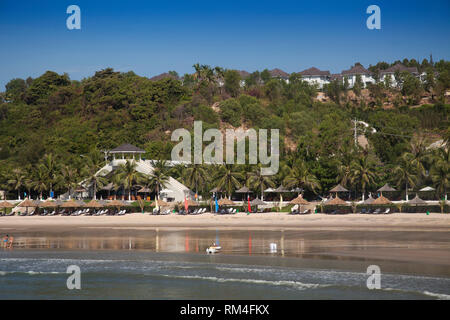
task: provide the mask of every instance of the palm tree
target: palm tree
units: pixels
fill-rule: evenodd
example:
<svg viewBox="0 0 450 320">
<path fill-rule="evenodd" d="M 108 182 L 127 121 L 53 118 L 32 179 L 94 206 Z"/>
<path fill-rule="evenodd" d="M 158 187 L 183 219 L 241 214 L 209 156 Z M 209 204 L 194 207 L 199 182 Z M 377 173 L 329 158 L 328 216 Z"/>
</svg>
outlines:
<svg viewBox="0 0 450 320">
<path fill-rule="evenodd" d="M 20 189 L 25 186 L 26 181 L 26 177 L 22 170 L 20 168 L 12 169 L 12 173 L 9 180 L 7 182 L 13 189 L 17 191 L 18 197 L 19 201 L 20 199 Z"/>
<path fill-rule="evenodd" d="M 85 166 L 81 172 L 81 176 L 85 177 L 84 182 L 93 187 L 93 198 L 96 199 L 97 187 L 102 187 L 107 184 L 107 179 L 103 176 L 108 173 L 104 170 L 98 172 L 102 163 L 102 162 L 95 153 L 91 153 L 86 157 L 87 159 Z"/>
<path fill-rule="evenodd" d="M 42 168 L 47 176 L 47 182 L 49 185 L 50 194 L 54 193 L 53 192 L 53 184 L 57 183 L 59 171 L 58 165 L 53 155 L 51 154 L 46 154 L 42 160 L 41 162 Z"/>
<path fill-rule="evenodd" d="M 207 181 L 207 173 L 203 165 L 197 164 L 190 164 L 186 169 L 184 173 L 186 183 L 190 188 L 194 188 L 196 193 L 197 195 L 198 193 L 199 186 L 200 184 L 202 191 L 204 186 Z"/>
<path fill-rule="evenodd" d="M 216 175 L 217 185 L 218 188 L 226 191 L 229 198 L 231 198 L 231 195 L 234 189 L 241 186 L 239 181 L 244 179 L 243 175 L 238 171 L 236 166 L 229 164 L 219 165 L 218 171 Z"/>
<path fill-rule="evenodd" d="M 115 174 L 117 181 L 121 181 L 125 189 L 128 190 L 128 200 L 131 200 L 131 190 L 133 186 L 137 183 L 141 182 L 143 178 L 143 174 L 136 170 L 137 164 L 133 161 L 126 161 L 125 163 L 120 165 Z"/>
<path fill-rule="evenodd" d="M 351 182 L 356 184 L 360 184 L 361 187 L 363 200 L 364 200 L 365 192 L 367 188 L 375 184 L 375 181 L 378 175 L 375 170 L 375 163 L 371 159 L 369 155 L 363 155 L 351 162 L 350 171 L 350 177 Z"/>
<path fill-rule="evenodd" d="M 47 191 L 48 189 L 48 172 L 46 167 L 45 167 L 41 164 L 35 170 L 32 182 L 32 186 L 35 191 L 39 193 L 39 198 L 42 199 L 43 197 L 43 192 Z"/>
<path fill-rule="evenodd" d="M 393 170 L 395 180 L 398 186 L 405 185 L 406 199 L 408 201 L 408 186 L 413 188 L 416 184 L 419 176 L 417 162 L 412 158 L 410 153 L 404 153 L 400 158 L 397 166 Z"/>
<path fill-rule="evenodd" d="M 65 188 L 70 196 L 72 194 L 72 190 L 76 188 L 78 179 L 78 171 L 74 168 L 71 167 L 67 165 L 65 165 L 61 167 L 61 173 L 58 180 L 57 185 L 59 188 L 63 189 Z"/>
<path fill-rule="evenodd" d="M 295 163 L 290 172 L 284 181 L 287 187 L 291 188 L 292 187 L 298 187 L 304 189 L 309 189 L 315 193 L 320 186 L 319 182 L 315 175 L 311 173 L 304 162 L 298 159 Z"/>
<path fill-rule="evenodd" d="M 249 177 L 248 181 L 251 188 L 258 189 L 260 190 L 261 198 L 261 200 L 263 200 L 264 194 L 264 190 L 268 187 L 274 187 L 275 185 L 272 176 L 264 175 L 261 174 L 261 165 L 256 165 L 258 166 L 254 166 L 253 170 L 249 172 Z"/>
<path fill-rule="evenodd" d="M 158 161 L 153 163 L 153 171 L 148 175 L 144 175 L 143 183 L 150 189 L 155 190 L 157 198 L 159 198 L 159 194 L 161 189 L 165 187 L 168 183 L 170 176 L 168 175 L 168 171 L 166 165 L 165 166 L 166 161 Z"/>
<path fill-rule="evenodd" d="M 445 150 L 444 148 L 440 148 L 433 158 L 433 163 L 430 172 L 430 176 L 439 195 L 443 195 L 444 199 L 448 198 L 447 197 L 447 189 L 450 185 L 450 150 Z"/>
</svg>

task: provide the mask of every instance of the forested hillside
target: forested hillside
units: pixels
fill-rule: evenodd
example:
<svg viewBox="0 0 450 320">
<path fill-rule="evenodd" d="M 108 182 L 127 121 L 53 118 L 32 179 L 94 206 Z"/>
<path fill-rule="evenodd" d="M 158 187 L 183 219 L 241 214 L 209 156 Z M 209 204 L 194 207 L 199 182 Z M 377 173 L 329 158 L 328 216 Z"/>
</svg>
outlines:
<svg viewBox="0 0 450 320">
<path fill-rule="evenodd" d="M 442 61 L 433 71 L 437 74 L 432 83 L 422 84 L 416 90 L 433 93 L 432 104 L 412 107 L 416 102 L 407 97 L 417 93 L 393 88 L 386 88 L 381 84 L 370 90 L 370 94 L 378 94 L 377 100 L 396 95 L 402 96 L 395 108 L 385 109 L 381 103 L 365 103 L 362 99 L 354 100 L 345 98 L 356 93 L 337 83 L 332 83 L 324 89 L 331 101 L 325 103 L 317 101 L 317 88 L 306 83 L 296 74 L 291 75 L 289 83 L 279 79 L 267 77 L 264 72 L 250 74 L 242 87 L 240 72 L 195 64 L 195 73 L 180 78 L 174 71 L 155 81 L 130 72 L 122 73 L 107 69 L 96 72 L 93 76 L 79 81 L 71 80 L 66 73 L 62 75 L 49 71 L 34 79 L 12 79 L 0 97 L 0 172 L 3 188 L 15 191 L 10 174 L 19 168 L 31 182 L 38 167 L 50 153 L 59 166 L 67 166 L 73 169 L 77 177 L 81 176 L 85 155 L 101 150 L 114 148 L 122 143 L 131 143 L 146 150 L 148 159 L 169 159 L 173 144 L 170 140 L 171 131 L 181 127 L 192 129 L 194 120 L 202 120 L 204 129 L 210 127 L 279 128 L 281 136 L 281 169 L 273 181 L 281 183 L 297 169 L 299 174 L 306 174 L 317 183 L 299 183 L 305 188 L 318 192 L 344 180 L 355 159 L 365 162 L 376 174 L 369 184 L 375 186 L 394 179 L 388 172 L 401 162 L 404 154 L 424 151 L 429 144 L 441 138 L 448 142 L 450 105 L 446 103 L 445 91 L 450 87 L 449 62 Z M 377 132 L 358 126 L 357 135 L 365 135 L 368 141 L 367 147 L 355 146 L 353 118 L 367 123 Z M 422 159 L 425 171 L 431 169 L 433 161 Z M 423 180 L 432 183 L 431 176 L 423 176 Z M 362 187 L 363 178 L 353 183 Z"/>
</svg>

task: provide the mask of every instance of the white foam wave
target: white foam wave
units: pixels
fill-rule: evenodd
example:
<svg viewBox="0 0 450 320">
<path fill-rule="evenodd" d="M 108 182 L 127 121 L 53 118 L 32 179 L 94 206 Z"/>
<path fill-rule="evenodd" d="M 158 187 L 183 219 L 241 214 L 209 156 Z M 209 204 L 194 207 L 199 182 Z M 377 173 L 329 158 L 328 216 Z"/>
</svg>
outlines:
<svg viewBox="0 0 450 320">
<path fill-rule="evenodd" d="M 438 298 L 440 300 L 450 300 L 450 295 L 438 293 L 428 292 L 430 291 L 424 291 L 423 294 L 433 297 Z"/>
<path fill-rule="evenodd" d="M 166 275 L 162 276 L 174 278 L 189 279 L 197 279 L 201 280 L 212 281 L 221 283 L 232 282 L 248 283 L 255 284 L 262 284 L 267 285 L 282 286 L 291 287 L 300 290 L 312 289 L 324 287 L 328 287 L 330 285 L 304 283 L 296 281 L 288 281 L 284 280 L 276 281 L 256 279 L 249 279 L 227 278 L 210 277 L 196 276 L 182 276 Z"/>
</svg>

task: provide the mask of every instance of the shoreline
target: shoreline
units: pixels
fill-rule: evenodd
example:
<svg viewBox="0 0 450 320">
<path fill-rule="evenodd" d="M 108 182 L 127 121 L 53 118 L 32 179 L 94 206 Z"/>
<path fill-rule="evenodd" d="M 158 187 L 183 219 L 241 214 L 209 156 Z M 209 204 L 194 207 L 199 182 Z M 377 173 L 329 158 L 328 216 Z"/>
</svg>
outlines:
<svg viewBox="0 0 450 320">
<path fill-rule="evenodd" d="M 365 229 L 374 231 L 379 230 L 385 230 L 450 231 L 450 214 L 431 213 L 430 215 L 397 213 L 386 215 L 354 214 L 342 215 L 311 214 L 307 215 L 292 215 L 284 212 L 280 213 L 274 213 L 252 214 L 240 213 L 233 215 L 218 215 L 207 213 L 200 215 L 155 215 L 136 213 L 123 216 L 79 216 L 75 217 L 67 216 L 34 216 L 30 217 L 24 216 L 0 217 L 0 234 L 8 230 L 30 230 L 49 231 L 78 228 L 99 229 L 103 228 L 114 229 L 178 228 L 227 229 L 259 229 L 263 230 L 278 229 L 294 229 L 361 230 Z"/>
</svg>

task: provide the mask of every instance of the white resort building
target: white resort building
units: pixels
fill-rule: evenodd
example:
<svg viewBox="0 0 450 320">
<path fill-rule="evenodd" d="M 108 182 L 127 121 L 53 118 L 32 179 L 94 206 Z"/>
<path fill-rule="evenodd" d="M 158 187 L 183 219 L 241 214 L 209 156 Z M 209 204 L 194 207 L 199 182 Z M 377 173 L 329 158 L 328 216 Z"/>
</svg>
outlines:
<svg viewBox="0 0 450 320">
<path fill-rule="evenodd" d="M 314 85 L 318 85 L 318 88 L 322 89 L 324 85 L 329 83 L 331 75 L 329 71 L 322 71 L 317 68 L 313 67 L 312 66 L 311 68 L 304 70 L 299 73 L 302 77 L 302 80 L 307 81 L 309 84 Z"/>
<path fill-rule="evenodd" d="M 375 79 L 372 77 L 372 73 L 366 69 L 360 64 L 357 64 L 348 70 L 346 70 L 342 71 L 341 76 L 342 74 L 342 79 L 344 82 L 346 77 L 348 79 L 349 87 L 351 88 L 355 85 L 357 76 L 359 75 L 365 88 L 368 83 L 375 83 Z"/>
<path fill-rule="evenodd" d="M 153 172 L 153 160 L 148 160 L 142 157 L 145 151 L 131 144 L 123 144 L 115 148 L 106 152 L 105 153 L 105 159 L 108 160 L 107 164 L 98 170 L 97 175 L 110 176 L 120 165 L 133 160 L 136 164 L 136 170 L 141 173 L 148 175 Z M 169 177 L 169 180 L 162 190 L 160 195 L 162 199 L 169 202 L 172 201 L 184 201 L 185 196 L 188 198 L 193 198 L 194 194 L 190 189 L 172 177 Z M 84 185 L 84 187 L 87 191 L 89 197 L 93 197 L 93 187 Z M 98 190 L 100 192 L 111 191 L 112 187 L 112 183 Z M 179 162 L 167 161 L 167 165 L 172 166 L 178 164 Z M 136 186 L 141 190 L 142 186 Z M 128 199 L 127 195 L 125 195 L 124 199 Z M 112 156 L 112 159 L 108 159 Z"/>
</svg>

